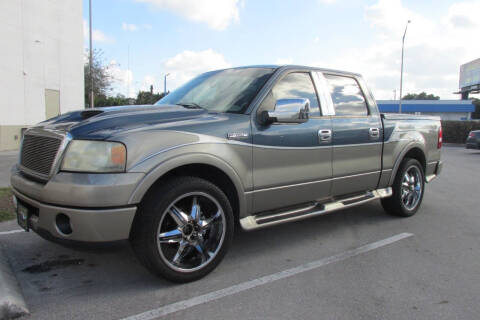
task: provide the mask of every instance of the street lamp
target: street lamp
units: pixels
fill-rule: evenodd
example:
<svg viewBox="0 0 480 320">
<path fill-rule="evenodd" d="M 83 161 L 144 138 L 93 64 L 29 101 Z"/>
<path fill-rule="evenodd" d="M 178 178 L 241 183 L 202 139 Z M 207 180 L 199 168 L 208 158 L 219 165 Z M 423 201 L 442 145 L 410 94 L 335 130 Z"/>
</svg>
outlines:
<svg viewBox="0 0 480 320">
<path fill-rule="evenodd" d="M 402 112 L 401 107 L 402 109 L 402 103 L 401 105 L 402 99 L 403 80 L 403 69 L 404 51 L 404 46 L 405 38 L 408 26 L 408 25 L 411 21 L 412 20 L 408 20 L 408 21 L 405 28 L 404 34 L 402 40 L 402 46 L 401 65 L 401 70 L 400 87 L 399 106 L 399 112 L 400 114 Z"/>
<path fill-rule="evenodd" d="M 165 97 L 167 93 L 167 89 L 166 82 L 167 76 L 171 75 L 169 74 L 171 73 L 168 73 L 164 75 L 164 95 Z"/>
<path fill-rule="evenodd" d="M 93 87 L 94 83 L 92 71 L 93 56 L 92 39 L 92 0 L 89 0 L 89 60 L 90 88 L 90 108 L 94 108 L 94 92 Z"/>
</svg>

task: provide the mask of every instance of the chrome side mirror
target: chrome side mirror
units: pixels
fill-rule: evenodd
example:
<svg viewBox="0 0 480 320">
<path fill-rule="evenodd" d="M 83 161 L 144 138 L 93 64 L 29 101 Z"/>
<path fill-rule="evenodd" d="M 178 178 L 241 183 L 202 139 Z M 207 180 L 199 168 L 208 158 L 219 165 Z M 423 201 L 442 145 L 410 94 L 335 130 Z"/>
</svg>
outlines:
<svg viewBox="0 0 480 320">
<path fill-rule="evenodd" d="M 280 123 L 303 123 L 308 121 L 309 115 L 310 102 L 309 99 L 301 98 L 294 98 L 292 99 L 280 99 L 276 101 L 276 105 L 273 111 L 266 111 L 266 110 L 261 113 L 261 121 L 263 124 Z"/>
</svg>

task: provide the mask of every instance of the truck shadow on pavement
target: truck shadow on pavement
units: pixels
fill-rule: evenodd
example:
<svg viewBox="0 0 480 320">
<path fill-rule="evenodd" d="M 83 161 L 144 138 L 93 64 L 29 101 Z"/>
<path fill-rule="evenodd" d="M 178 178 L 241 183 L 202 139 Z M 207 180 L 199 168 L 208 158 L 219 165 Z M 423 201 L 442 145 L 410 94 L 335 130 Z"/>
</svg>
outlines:
<svg viewBox="0 0 480 320">
<path fill-rule="evenodd" d="M 166 289 L 178 286 L 193 288 L 202 292 L 211 285 L 214 289 L 230 285 L 232 272 L 238 272 L 245 268 L 251 271 L 253 266 L 258 266 L 253 273 L 267 273 L 278 271 L 270 267 L 278 261 L 292 261 L 293 265 L 300 264 L 300 260 L 309 261 L 319 258 L 307 255 L 313 246 L 317 255 L 326 256 L 332 253 L 322 251 L 326 242 L 325 249 L 338 250 L 329 244 L 343 235 L 350 239 L 357 239 L 366 232 L 362 229 L 369 225 L 378 225 L 380 230 L 384 223 L 395 223 L 399 219 L 385 214 L 379 203 L 375 201 L 358 207 L 332 213 L 327 215 L 259 230 L 254 232 L 237 232 L 231 248 L 224 260 L 212 274 L 196 282 L 182 285 L 174 284 L 152 275 L 140 265 L 127 241 L 116 243 L 99 249 L 86 247 L 74 250 L 47 241 L 32 233 L 19 233 L 5 239 L 4 243 L 7 255 L 20 282 L 28 304 L 35 310 L 45 303 L 55 303 L 60 295 L 70 295 L 108 298 L 108 296 L 135 294 L 141 295 L 156 294 Z"/>
</svg>

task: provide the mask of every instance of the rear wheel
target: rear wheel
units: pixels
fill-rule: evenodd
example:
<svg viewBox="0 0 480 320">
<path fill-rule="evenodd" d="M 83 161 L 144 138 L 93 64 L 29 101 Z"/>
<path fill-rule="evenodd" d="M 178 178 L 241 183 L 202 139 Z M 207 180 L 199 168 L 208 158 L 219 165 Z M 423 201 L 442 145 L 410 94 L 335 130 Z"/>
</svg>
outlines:
<svg viewBox="0 0 480 320">
<path fill-rule="evenodd" d="M 393 194 L 390 198 L 383 198 L 381 201 L 383 207 L 388 213 L 399 216 L 405 217 L 409 217 L 415 214 L 419 208 L 423 199 L 425 179 L 423 169 L 420 163 L 416 159 L 406 158 L 402 161 L 392 186 Z"/>
<path fill-rule="evenodd" d="M 140 261 L 152 272 L 175 282 L 187 282 L 201 278 L 213 270 L 220 262 L 227 251 L 233 236 L 233 213 L 227 197 L 217 186 L 205 180 L 194 177 L 181 177 L 167 183 L 150 194 L 140 208 L 132 232 L 131 241 L 135 252 Z"/>
</svg>

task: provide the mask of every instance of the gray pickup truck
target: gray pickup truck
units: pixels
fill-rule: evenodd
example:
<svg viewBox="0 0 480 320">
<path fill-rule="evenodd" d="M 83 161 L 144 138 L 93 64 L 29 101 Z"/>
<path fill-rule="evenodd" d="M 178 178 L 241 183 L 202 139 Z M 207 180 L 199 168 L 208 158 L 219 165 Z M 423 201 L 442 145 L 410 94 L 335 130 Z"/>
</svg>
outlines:
<svg viewBox="0 0 480 320">
<path fill-rule="evenodd" d="M 151 271 L 173 281 L 184 282 L 198 279 L 213 270 L 226 254 L 236 227 L 251 230 L 320 215 L 379 199 L 387 212 L 400 216 L 412 216 L 419 209 L 424 193 L 424 185 L 440 173 L 442 166 L 440 159 L 442 140 L 441 119 L 434 117 L 379 113 L 374 99 L 360 75 L 347 72 L 296 66 L 253 66 L 206 72 L 166 96 L 154 105 L 99 108 L 68 113 L 41 123 L 27 130 L 24 135 L 18 164 L 12 169 L 11 182 L 17 208 L 18 223 L 27 230 L 31 229 L 45 238 L 63 243 L 82 242 L 105 242 L 129 239 L 139 260 Z"/>
</svg>

